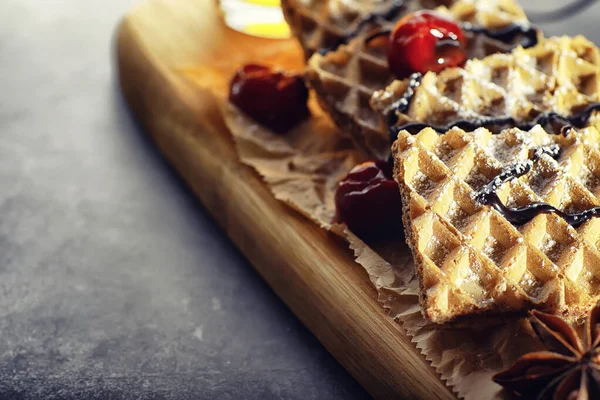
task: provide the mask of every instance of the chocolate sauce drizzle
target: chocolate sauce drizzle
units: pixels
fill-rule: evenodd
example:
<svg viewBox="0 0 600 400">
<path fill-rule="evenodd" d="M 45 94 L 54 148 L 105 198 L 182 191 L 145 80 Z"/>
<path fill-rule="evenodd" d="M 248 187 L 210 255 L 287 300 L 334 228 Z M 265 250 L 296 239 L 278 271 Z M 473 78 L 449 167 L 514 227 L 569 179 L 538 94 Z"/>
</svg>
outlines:
<svg viewBox="0 0 600 400">
<path fill-rule="evenodd" d="M 387 11 L 379 13 L 372 13 L 370 14 L 360 22 L 354 30 L 344 35 L 340 38 L 331 46 L 319 49 L 318 52 L 322 55 L 335 50 L 340 46 L 347 43 L 356 37 L 368 26 L 379 22 L 381 24 L 385 22 L 390 22 L 397 17 L 400 12 L 405 5 L 405 0 L 394 0 Z"/>
<path fill-rule="evenodd" d="M 405 91 L 401 97 L 390 105 L 385 112 L 387 116 L 388 120 L 388 125 L 394 125 L 398 118 L 397 113 L 407 113 L 409 109 L 415 94 L 416 89 L 420 86 L 422 79 L 423 75 L 420 73 L 414 73 L 409 76 L 407 87 Z M 397 137 L 399 131 L 395 133 Z"/>
<path fill-rule="evenodd" d="M 400 131 L 405 130 L 412 134 L 416 134 L 425 128 L 429 127 L 440 133 L 445 133 L 453 127 L 457 127 L 466 131 L 471 131 L 481 127 L 487 128 L 494 133 L 498 133 L 504 129 L 515 127 L 522 130 L 529 130 L 539 124 L 549 133 L 555 133 L 559 131 L 561 126 L 570 125 L 577 128 L 584 128 L 592 113 L 596 111 L 600 110 L 600 102 L 596 102 L 589 105 L 581 112 L 572 116 L 564 116 L 560 115 L 555 112 L 545 112 L 540 114 L 530 122 L 520 122 L 509 116 L 495 117 L 485 117 L 468 120 L 464 119 L 455 121 L 446 125 L 434 125 L 418 122 L 411 122 L 398 126 L 394 126 L 394 120 L 388 116 L 390 124 L 390 140 L 394 141 Z M 402 99 L 410 104 L 415 92 L 414 89 L 411 94 Z M 391 111 L 389 115 L 395 115 L 395 111 L 402 113 L 406 113 L 407 109 L 398 108 Z M 395 118 L 397 122 L 397 116 Z"/>
<path fill-rule="evenodd" d="M 539 202 L 533 203 L 522 207 L 514 208 L 507 207 L 498 196 L 497 192 L 503 184 L 515 178 L 518 178 L 528 173 L 536 162 L 545 154 L 556 159 L 560 153 L 560 147 L 556 144 L 536 149 L 531 159 L 525 161 L 519 162 L 512 166 L 505 169 L 489 183 L 476 195 L 476 199 L 479 203 L 490 206 L 500 213 L 505 219 L 514 225 L 521 225 L 530 221 L 538 215 L 542 213 L 554 213 L 564 220 L 573 227 L 577 227 L 595 217 L 600 217 L 600 207 L 596 207 L 576 213 L 567 213 L 547 203 Z M 564 134 L 569 134 L 565 129 Z"/>
<path fill-rule="evenodd" d="M 504 28 L 492 30 L 479 26 L 474 25 L 470 23 L 463 23 L 461 27 L 464 31 L 470 32 L 476 34 L 481 34 L 498 41 L 509 44 L 514 43 L 517 38 L 519 38 L 519 43 L 522 47 L 527 48 L 537 45 L 540 32 L 539 28 L 529 24 L 512 23 Z"/>
</svg>

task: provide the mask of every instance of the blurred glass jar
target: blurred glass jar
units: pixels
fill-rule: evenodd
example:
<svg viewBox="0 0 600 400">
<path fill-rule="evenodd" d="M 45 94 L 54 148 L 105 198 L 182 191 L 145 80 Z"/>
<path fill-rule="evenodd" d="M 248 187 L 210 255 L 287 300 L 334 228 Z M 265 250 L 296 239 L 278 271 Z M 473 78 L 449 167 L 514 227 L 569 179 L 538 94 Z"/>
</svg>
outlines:
<svg viewBox="0 0 600 400">
<path fill-rule="evenodd" d="M 228 26 L 240 32 L 255 36 L 270 38 L 288 38 L 290 35 L 289 27 L 285 21 L 280 5 L 280 0 L 220 0 L 220 5 L 223 12 L 225 21 Z"/>
</svg>

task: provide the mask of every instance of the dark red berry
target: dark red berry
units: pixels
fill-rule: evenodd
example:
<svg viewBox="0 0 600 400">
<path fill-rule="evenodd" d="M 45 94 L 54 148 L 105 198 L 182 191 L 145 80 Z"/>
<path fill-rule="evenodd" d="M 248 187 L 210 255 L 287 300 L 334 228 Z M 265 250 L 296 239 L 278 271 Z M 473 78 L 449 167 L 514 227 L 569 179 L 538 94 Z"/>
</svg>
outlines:
<svg viewBox="0 0 600 400">
<path fill-rule="evenodd" d="M 388 61 L 390 69 L 396 76 L 402 78 L 416 72 L 423 73 L 430 71 L 437 73 L 448 67 L 454 67 L 462 65 L 467 59 L 465 48 L 466 42 L 463 31 L 454 21 L 432 11 L 419 11 L 407 15 L 397 22 L 390 36 L 390 44 L 388 48 Z"/>
<path fill-rule="evenodd" d="M 266 66 L 253 64 L 248 64 L 238 70 L 231 80 L 229 97 L 230 101 L 258 122 L 270 128 L 275 132 L 282 133 L 287 131 L 309 115 L 307 104 L 308 96 L 308 90 L 301 76 L 278 71 Z"/>
<path fill-rule="evenodd" d="M 401 227 L 401 197 L 397 183 L 392 178 L 392 169 L 389 164 L 381 161 L 368 161 L 354 167 L 349 173 L 338 185 L 335 197 L 337 210 L 336 221 L 345 223 L 351 231 L 361 237 L 373 237 L 398 232 Z"/>
</svg>

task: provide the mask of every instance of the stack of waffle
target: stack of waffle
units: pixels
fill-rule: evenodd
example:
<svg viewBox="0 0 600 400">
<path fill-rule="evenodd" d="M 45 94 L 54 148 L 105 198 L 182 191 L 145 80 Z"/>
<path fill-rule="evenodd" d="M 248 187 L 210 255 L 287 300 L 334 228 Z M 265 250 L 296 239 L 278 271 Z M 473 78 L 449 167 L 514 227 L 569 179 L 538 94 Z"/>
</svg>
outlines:
<svg viewBox="0 0 600 400">
<path fill-rule="evenodd" d="M 527 21 L 522 9 L 512 0 L 460 0 L 456 1 L 430 0 L 381 1 L 374 0 L 363 2 L 344 0 L 282 0 L 286 17 L 307 55 L 313 54 L 309 61 L 306 75 L 308 83 L 316 92 L 322 105 L 344 132 L 350 134 L 360 148 L 379 159 L 389 156 L 389 142 L 386 131 L 380 126 L 378 116 L 368 104 L 375 91 L 383 89 L 394 80 L 394 75 L 388 70 L 385 38 L 370 39 L 374 31 L 390 30 L 396 21 L 409 12 L 420 9 L 433 9 L 458 21 L 493 30 L 500 29 L 516 23 L 526 25 Z M 506 43 L 492 38 L 484 34 L 466 31 L 468 58 L 480 58 L 493 53 L 509 51 L 525 39 L 517 34 L 512 42 Z M 371 22 L 364 24 L 366 17 Z M 319 50 L 326 54 L 314 53 Z"/>
<path fill-rule="evenodd" d="M 283 0 L 286 17 L 309 58 L 306 77 L 324 108 L 343 131 L 351 135 L 360 149 L 380 159 L 389 156 L 391 140 L 396 179 L 402 192 L 406 236 L 417 266 L 423 315 L 438 324 L 480 315 L 520 313 L 533 308 L 559 313 L 576 320 L 584 316 L 600 295 L 600 202 L 600 128 L 597 114 L 600 109 L 600 50 L 583 37 L 531 38 L 523 11 L 511 0 L 402 1 Z M 395 80 L 387 65 L 385 37 L 373 33 L 387 30 L 408 11 L 421 8 L 435 9 L 462 23 L 467 37 L 469 60 L 463 68 L 450 68 L 438 73 L 415 74 L 409 79 Z M 494 29 L 523 27 L 522 32 L 507 44 L 472 26 Z M 494 186 L 504 175 L 526 161 L 528 169 Z M 481 194 L 493 186 L 497 202 L 486 202 Z M 520 221 L 513 216 L 527 210 L 529 218 Z M 553 148 L 553 154 L 539 150 Z"/>
</svg>

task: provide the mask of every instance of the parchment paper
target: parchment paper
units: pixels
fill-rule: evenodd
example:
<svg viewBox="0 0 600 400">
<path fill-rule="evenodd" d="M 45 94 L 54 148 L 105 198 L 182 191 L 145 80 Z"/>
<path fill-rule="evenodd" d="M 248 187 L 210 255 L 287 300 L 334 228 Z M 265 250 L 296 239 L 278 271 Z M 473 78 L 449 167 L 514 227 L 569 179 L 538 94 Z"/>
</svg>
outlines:
<svg viewBox="0 0 600 400">
<path fill-rule="evenodd" d="M 255 168 L 268 184 L 276 198 L 286 203 L 311 219 L 325 229 L 331 230 L 335 213 L 334 195 L 337 184 L 352 167 L 363 160 L 362 156 L 354 147 L 350 140 L 339 135 L 332 123 L 319 109 L 315 101 L 310 101 L 312 117 L 285 135 L 278 135 L 258 125 L 228 102 L 224 102 L 222 108 L 226 123 L 232 132 L 241 161 Z"/>
<path fill-rule="evenodd" d="M 539 345 L 528 332 L 523 320 L 513 319 L 494 326 L 461 328 L 436 325 L 423 318 L 418 301 L 418 281 L 410 251 L 402 239 L 367 244 L 342 226 L 332 223 L 335 212 L 334 196 L 336 184 L 357 163 L 363 160 L 363 155 L 353 148 L 352 143 L 339 132 L 312 98 L 309 104 L 313 116 L 286 135 L 278 135 L 257 124 L 225 99 L 226 87 L 217 87 L 213 81 L 211 86 L 222 102 L 223 117 L 234 138 L 241 161 L 254 168 L 269 186 L 276 198 L 283 201 L 321 226 L 345 237 L 354 253 L 357 261 L 367 272 L 378 293 L 378 300 L 391 316 L 402 325 L 416 346 L 458 396 L 470 400 L 507 398 L 506 394 L 491 379 L 492 375 L 509 366 L 523 353 L 540 349 Z M 206 84 L 206 70 L 198 76 L 198 70 L 187 70 L 186 75 L 197 84 Z"/>
</svg>

